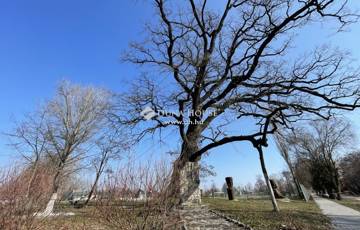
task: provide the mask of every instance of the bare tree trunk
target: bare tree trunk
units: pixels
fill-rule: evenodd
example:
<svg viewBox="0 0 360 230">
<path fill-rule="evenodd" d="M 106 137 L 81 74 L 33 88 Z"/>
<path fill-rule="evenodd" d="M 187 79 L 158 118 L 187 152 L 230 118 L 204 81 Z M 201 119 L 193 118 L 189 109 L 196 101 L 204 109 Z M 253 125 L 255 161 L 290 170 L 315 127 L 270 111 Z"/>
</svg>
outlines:
<svg viewBox="0 0 360 230">
<path fill-rule="evenodd" d="M 299 198 L 306 200 L 302 190 L 299 182 L 296 177 L 292 163 L 292 162 L 289 155 L 289 149 L 290 149 L 288 144 L 286 138 L 284 139 L 281 134 L 281 132 L 278 132 L 275 136 L 276 143 L 280 152 L 288 167 L 292 177 L 292 179 L 296 187 L 296 188 Z"/>
<path fill-rule="evenodd" d="M 342 199 L 341 194 L 341 186 L 339 177 L 339 173 L 337 168 L 335 164 L 334 165 L 334 175 L 335 173 L 334 177 L 336 188 L 336 192 L 337 196 L 336 198 L 337 200 L 341 200 Z"/>
<path fill-rule="evenodd" d="M 60 175 L 62 171 L 62 167 L 60 166 L 59 166 L 54 176 L 53 181 L 53 193 L 57 193 L 58 190 L 60 185 L 59 186 L 60 180 Z"/>
<path fill-rule="evenodd" d="M 275 197 L 273 189 L 271 185 L 270 181 L 265 164 L 262 147 L 260 145 L 256 146 L 256 147 L 258 151 L 260 159 L 262 171 L 269 191 L 273 207 L 273 211 L 279 212 L 279 208 Z"/>
<path fill-rule="evenodd" d="M 99 173 L 96 173 L 96 177 L 94 182 L 89 193 L 87 198 L 84 204 L 85 207 L 89 202 L 97 186 L 97 184 L 101 174 L 101 172 L 97 172 Z"/>
<path fill-rule="evenodd" d="M 96 188 L 98 181 L 99 180 L 101 175 L 103 172 L 106 165 L 108 158 L 107 158 L 108 156 L 106 151 L 104 155 L 102 155 L 102 158 L 97 168 L 95 165 L 96 171 L 96 175 L 95 180 L 88 195 L 86 202 L 85 201 L 84 206 L 86 206 L 90 200 Z"/>
<path fill-rule="evenodd" d="M 53 215 L 54 206 L 56 201 L 58 197 L 58 190 L 59 186 L 58 185 L 58 181 L 57 183 L 60 174 L 60 170 L 58 170 L 54 177 L 53 182 L 53 188 L 52 195 L 46 206 L 45 210 L 42 212 L 36 214 L 36 216 L 41 217 L 41 218 L 48 217 L 52 215 Z"/>
<path fill-rule="evenodd" d="M 59 182 L 59 178 L 62 171 L 63 166 L 60 164 L 57 170 L 57 171 L 54 176 L 53 181 L 52 195 L 48 203 L 47 204 L 46 208 L 44 212 L 39 215 L 45 217 L 49 216 L 53 213 L 54 205 L 56 201 L 58 196 Z"/>
<path fill-rule="evenodd" d="M 293 169 L 291 164 L 289 163 L 288 162 L 288 166 L 293 179 L 295 185 L 299 196 L 301 198 L 299 199 L 304 199 L 306 202 L 305 196 L 306 195 L 304 195 L 299 182 L 296 177 Z"/>
</svg>

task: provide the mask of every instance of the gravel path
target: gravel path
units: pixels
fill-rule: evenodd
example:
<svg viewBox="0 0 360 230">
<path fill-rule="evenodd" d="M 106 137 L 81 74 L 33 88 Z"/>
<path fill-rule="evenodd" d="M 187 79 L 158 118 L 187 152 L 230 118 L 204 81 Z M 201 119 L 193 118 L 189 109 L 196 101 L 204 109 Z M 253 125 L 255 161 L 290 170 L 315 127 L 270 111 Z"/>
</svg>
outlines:
<svg viewBox="0 0 360 230">
<path fill-rule="evenodd" d="M 322 211 L 322 213 L 329 217 L 334 225 L 336 230 L 359 230 L 360 228 L 360 212 L 337 203 L 324 198 L 314 197 L 315 201 Z"/>
<path fill-rule="evenodd" d="M 205 206 L 201 206 L 199 207 L 193 207 L 183 208 L 180 212 L 180 216 L 185 225 L 184 229 L 191 230 L 245 230 L 248 228 L 242 227 L 236 223 L 234 223 L 212 212 Z"/>
</svg>

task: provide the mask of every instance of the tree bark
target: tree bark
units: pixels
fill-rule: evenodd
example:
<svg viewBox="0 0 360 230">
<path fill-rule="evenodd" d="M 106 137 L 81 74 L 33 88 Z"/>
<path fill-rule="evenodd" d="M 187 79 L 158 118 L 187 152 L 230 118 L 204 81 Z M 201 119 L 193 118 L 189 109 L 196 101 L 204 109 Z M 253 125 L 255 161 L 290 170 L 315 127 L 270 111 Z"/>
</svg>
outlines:
<svg viewBox="0 0 360 230">
<path fill-rule="evenodd" d="M 279 208 L 275 197 L 273 189 L 271 185 L 270 181 L 265 164 L 262 147 L 259 145 L 260 146 L 256 146 L 256 148 L 258 151 L 260 159 L 262 171 L 269 191 L 273 207 L 273 211 L 278 212 L 279 212 Z"/>
</svg>

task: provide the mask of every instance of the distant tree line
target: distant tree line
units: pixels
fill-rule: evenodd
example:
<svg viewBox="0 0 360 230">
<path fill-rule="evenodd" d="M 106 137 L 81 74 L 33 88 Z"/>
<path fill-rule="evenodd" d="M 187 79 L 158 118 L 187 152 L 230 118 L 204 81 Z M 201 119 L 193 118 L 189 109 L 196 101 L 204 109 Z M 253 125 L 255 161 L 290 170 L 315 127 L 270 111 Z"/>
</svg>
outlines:
<svg viewBox="0 0 360 230">
<path fill-rule="evenodd" d="M 353 147 L 356 139 L 349 122 L 339 118 L 335 118 L 328 120 L 316 120 L 294 127 L 291 131 L 283 132 L 279 132 L 277 139 L 278 146 L 282 147 L 286 154 L 288 165 L 293 174 L 293 181 L 296 183 L 300 182 L 309 188 L 311 188 L 320 195 L 327 194 L 331 198 L 341 199 L 341 192 L 347 192 L 355 194 L 359 194 L 359 172 L 358 165 L 360 164 L 358 151 L 353 152 Z"/>
</svg>

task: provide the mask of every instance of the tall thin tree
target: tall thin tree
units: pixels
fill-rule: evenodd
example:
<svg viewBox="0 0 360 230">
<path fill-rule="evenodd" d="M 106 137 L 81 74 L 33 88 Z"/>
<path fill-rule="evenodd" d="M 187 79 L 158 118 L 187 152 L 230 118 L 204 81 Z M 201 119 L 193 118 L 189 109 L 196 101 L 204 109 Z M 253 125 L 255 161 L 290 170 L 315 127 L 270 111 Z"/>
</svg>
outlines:
<svg viewBox="0 0 360 230">
<path fill-rule="evenodd" d="M 284 138 L 281 133 L 280 134 L 279 132 L 274 135 L 275 137 L 275 141 L 278 149 L 282 157 L 286 163 L 288 167 L 291 174 L 291 176 L 297 190 L 298 195 L 301 199 L 305 199 L 300 183 L 297 178 L 294 171 L 294 167 L 292 162 L 290 150 L 288 143 Z"/>
</svg>

